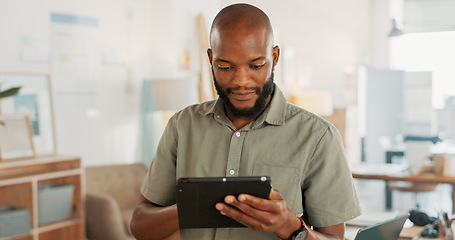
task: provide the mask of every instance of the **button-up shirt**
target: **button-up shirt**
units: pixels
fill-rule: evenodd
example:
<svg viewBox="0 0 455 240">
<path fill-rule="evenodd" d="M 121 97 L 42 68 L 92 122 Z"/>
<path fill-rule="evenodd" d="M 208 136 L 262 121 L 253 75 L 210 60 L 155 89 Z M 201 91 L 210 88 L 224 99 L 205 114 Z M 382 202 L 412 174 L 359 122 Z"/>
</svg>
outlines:
<svg viewBox="0 0 455 240">
<path fill-rule="evenodd" d="M 295 213 L 306 212 L 311 225 L 318 227 L 330 226 L 347 221 L 360 215 L 360 209 L 341 138 L 336 128 L 331 124 L 319 116 L 287 102 L 281 91 L 276 87 L 271 101 L 263 113 L 254 121 L 240 129 L 236 129 L 225 113 L 223 100 L 219 99 L 190 106 L 177 113 L 169 120 L 148 173 L 144 181 L 141 191 L 145 198 L 158 205 L 168 206 L 176 203 L 175 194 L 176 179 L 183 177 L 271 176 L 273 187 L 281 192 L 289 208 Z M 181 229 L 181 239 L 277 239 L 274 233 L 256 232 L 247 228 L 220 228 L 218 229 Z"/>
</svg>

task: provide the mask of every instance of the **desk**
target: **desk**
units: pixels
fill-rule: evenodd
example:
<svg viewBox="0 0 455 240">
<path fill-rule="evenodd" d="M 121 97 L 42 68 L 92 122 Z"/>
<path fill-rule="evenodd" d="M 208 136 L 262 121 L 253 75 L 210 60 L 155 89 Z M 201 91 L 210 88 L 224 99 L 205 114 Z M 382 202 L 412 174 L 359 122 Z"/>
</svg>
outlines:
<svg viewBox="0 0 455 240">
<path fill-rule="evenodd" d="M 362 179 L 385 180 L 385 181 L 389 180 L 398 181 L 417 182 L 424 183 L 439 183 L 448 184 L 452 185 L 452 210 L 455 214 L 455 176 L 438 176 L 433 174 L 411 175 L 404 176 L 392 175 L 365 174 L 360 174 L 352 173 L 353 178 Z"/>
</svg>

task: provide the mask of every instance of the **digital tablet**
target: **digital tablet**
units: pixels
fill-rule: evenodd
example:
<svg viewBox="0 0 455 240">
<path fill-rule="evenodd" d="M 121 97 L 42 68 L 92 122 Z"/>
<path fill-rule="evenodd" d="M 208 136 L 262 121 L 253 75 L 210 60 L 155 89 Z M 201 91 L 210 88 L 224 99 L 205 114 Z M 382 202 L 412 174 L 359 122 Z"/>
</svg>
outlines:
<svg viewBox="0 0 455 240">
<path fill-rule="evenodd" d="M 214 228 L 237 227 L 245 227 L 245 226 L 226 216 L 222 215 L 215 207 L 216 203 L 223 202 L 226 195 L 232 195 L 237 196 L 242 193 L 268 199 L 271 189 L 271 178 L 267 176 L 255 176 L 253 177 L 219 177 L 197 178 L 180 178 L 177 180 L 176 193 L 176 198 L 178 211 L 179 223 L 180 228 Z"/>
</svg>

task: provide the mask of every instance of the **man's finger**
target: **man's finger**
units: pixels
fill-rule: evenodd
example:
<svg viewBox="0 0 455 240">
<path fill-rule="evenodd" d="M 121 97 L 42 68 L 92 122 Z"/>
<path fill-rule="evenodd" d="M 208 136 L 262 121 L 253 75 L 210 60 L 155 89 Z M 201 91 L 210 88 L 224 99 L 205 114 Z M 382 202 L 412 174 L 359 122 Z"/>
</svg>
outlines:
<svg viewBox="0 0 455 240">
<path fill-rule="evenodd" d="M 246 204 L 256 209 L 263 211 L 270 212 L 268 211 L 273 211 L 275 210 L 275 206 L 273 202 L 267 199 L 265 199 L 246 194 L 240 194 L 237 199 L 238 199 L 238 202 L 241 203 Z"/>
<path fill-rule="evenodd" d="M 271 192 L 269 196 L 269 200 L 268 200 L 250 195 L 246 194 L 240 194 L 236 200 L 237 200 L 242 203 L 247 204 L 255 208 L 260 210 L 269 212 L 276 211 L 277 206 L 274 201 L 280 200 L 284 200 L 284 199 L 281 194 L 278 190 L 272 188 Z M 226 203 L 230 204 L 232 203 L 228 202 Z M 225 201 L 228 200 L 226 197 Z M 232 196 L 233 197 L 232 199 L 236 199 Z"/>
<path fill-rule="evenodd" d="M 262 223 L 256 219 L 244 213 L 240 210 L 234 207 L 232 207 L 226 204 L 221 203 L 217 203 L 216 205 L 216 209 L 220 211 L 221 214 L 231 218 L 244 225 L 252 229 L 257 230 L 264 230 L 262 229 L 261 229 Z"/>
</svg>

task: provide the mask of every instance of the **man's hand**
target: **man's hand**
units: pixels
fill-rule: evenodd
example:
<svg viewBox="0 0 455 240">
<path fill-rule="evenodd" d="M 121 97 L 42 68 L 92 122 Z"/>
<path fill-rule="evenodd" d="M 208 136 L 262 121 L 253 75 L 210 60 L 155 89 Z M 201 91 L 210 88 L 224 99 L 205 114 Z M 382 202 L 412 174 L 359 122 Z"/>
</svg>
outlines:
<svg viewBox="0 0 455 240">
<path fill-rule="evenodd" d="M 225 203 L 217 203 L 216 208 L 223 214 L 256 231 L 274 232 L 280 239 L 289 239 L 293 233 L 300 228 L 301 222 L 288 207 L 280 192 L 277 190 L 272 188 L 269 199 L 263 199 L 246 194 L 242 194 L 237 197 L 230 195 L 225 197 Z"/>
</svg>

